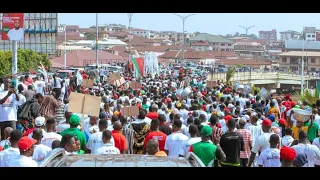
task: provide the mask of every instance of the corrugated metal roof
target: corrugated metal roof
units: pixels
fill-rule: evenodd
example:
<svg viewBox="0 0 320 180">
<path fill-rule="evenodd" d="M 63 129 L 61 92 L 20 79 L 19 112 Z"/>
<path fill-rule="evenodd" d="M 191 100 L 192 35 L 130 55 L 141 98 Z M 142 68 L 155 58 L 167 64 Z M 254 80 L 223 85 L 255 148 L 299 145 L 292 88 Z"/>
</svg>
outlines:
<svg viewBox="0 0 320 180">
<path fill-rule="evenodd" d="M 189 41 L 206 41 L 210 43 L 219 43 L 217 42 L 224 43 L 222 42 L 227 43 L 234 43 L 231 40 L 224 38 L 221 36 L 215 35 L 211 35 L 206 33 L 202 33 L 200 34 L 199 34 L 195 36 L 190 38 Z"/>
<path fill-rule="evenodd" d="M 293 56 L 302 57 L 304 54 L 304 56 L 313 57 L 320 57 L 320 52 L 306 51 L 292 51 L 288 52 L 285 52 L 278 55 L 281 56 Z"/>
<path fill-rule="evenodd" d="M 303 41 L 301 40 L 286 40 L 285 43 L 285 48 L 288 49 L 302 49 L 303 47 Z M 304 49 L 315 50 L 320 50 L 320 42 L 318 41 L 305 41 Z"/>
</svg>

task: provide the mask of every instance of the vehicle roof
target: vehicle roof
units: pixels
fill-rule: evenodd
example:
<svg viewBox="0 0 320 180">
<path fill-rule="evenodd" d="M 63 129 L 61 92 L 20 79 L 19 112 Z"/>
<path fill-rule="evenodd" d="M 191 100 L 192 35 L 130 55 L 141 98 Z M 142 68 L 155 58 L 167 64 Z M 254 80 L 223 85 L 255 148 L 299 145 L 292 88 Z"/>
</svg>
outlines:
<svg viewBox="0 0 320 180">
<path fill-rule="evenodd" d="M 197 161 L 188 161 L 188 159 L 184 157 L 170 157 L 146 155 L 137 154 L 133 154 L 101 155 L 90 154 L 74 155 L 63 155 L 64 149 L 57 149 L 56 152 L 47 157 L 41 165 L 42 167 L 50 161 L 54 161 L 54 166 L 65 167 L 204 167 L 203 163 L 197 157 L 191 156 Z M 60 159 L 55 159 L 55 157 L 60 157 Z"/>
</svg>

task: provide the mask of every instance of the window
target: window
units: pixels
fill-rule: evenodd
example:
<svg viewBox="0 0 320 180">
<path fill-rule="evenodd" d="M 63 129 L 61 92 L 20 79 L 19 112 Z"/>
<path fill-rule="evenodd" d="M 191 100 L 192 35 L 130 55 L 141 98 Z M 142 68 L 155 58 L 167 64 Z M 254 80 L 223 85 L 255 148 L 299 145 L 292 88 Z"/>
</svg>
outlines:
<svg viewBox="0 0 320 180">
<path fill-rule="evenodd" d="M 287 62 L 286 58 L 282 58 L 282 63 L 286 63 Z"/>
<path fill-rule="evenodd" d="M 228 46 L 232 46 L 232 44 L 228 44 Z"/>
<path fill-rule="evenodd" d="M 225 46 L 225 44 L 221 44 L 221 46 Z"/>
<path fill-rule="evenodd" d="M 291 57 L 290 60 L 290 64 L 298 64 L 299 62 L 298 58 L 296 57 Z"/>
<path fill-rule="evenodd" d="M 316 63 L 316 62 L 315 58 L 311 58 L 311 63 Z"/>
<path fill-rule="evenodd" d="M 316 35 L 312 35 L 313 39 L 315 36 Z"/>
<path fill-rule="evenodd" d="M 308 35 L 306 36 L 310 38 L 312 36 Z"/>
<path fill-rule="evenodd" d="M 311 71 L 316 71 L 316 68 L 311 68 Z"/>
</svg>

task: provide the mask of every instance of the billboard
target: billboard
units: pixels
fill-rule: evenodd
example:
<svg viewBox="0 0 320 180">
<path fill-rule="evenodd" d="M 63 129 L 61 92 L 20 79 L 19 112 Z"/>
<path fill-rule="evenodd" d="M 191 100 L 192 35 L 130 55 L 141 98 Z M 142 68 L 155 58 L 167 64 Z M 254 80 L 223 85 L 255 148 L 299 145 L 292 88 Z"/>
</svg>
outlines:
<svg viewBox="0 0 320 180">
<path fill-rule="evenodd" d="M 23 41 L 24 37 L 24 13 L 3 13 L 2 20 L 2 40 L 10 40 Z"/>
</svg>

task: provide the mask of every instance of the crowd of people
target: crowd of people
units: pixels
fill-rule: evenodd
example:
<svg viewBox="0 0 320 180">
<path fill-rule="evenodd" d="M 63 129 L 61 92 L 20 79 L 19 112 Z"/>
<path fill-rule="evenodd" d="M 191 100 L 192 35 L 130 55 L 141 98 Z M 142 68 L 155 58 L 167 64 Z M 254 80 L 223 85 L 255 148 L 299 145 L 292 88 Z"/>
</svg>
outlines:
<svg viewBox="0 0 320 180">
<path fill-rule="evenodd" d="M 48 78 L 48 83 L 40 76 L 33 79 L 28 76 L 22 76 L 17 82 L 7 78 L 2 81 L 0 96 L 0 128 L 1 132 L 0 153 L 0 167 L 36 167 L 47 157 L 57 149 L 64 149 L 66 155 L 95 154 L 145 154 L 155 156 L 188 157 L 191 152 L 197 156 L 206 167 L 315 167 L 320 166 L 320 141 L 319 137 L 320 109 L 320 101 L 313 105 L 306 102 L 297 102 L 288 94 L 282 97 L 261 97 L 258 91 L 245 94 L 241 89 L 236 89 L 231 85 L 218 80 L 216 86 L 211 88 L 206 87 L 206 75 L 192 75 L 181 70 L 178 78 L 173 78 L 171 74 L 151 75 L 136 78 L 128 71 L 122 74 L 127 83 L 131 81 L 137 81 L 141 83 L 141 88 L 133 89 L 125 84 L 118 86 L 107 84 L 109 74 L 97 69 L 93 71 L 81 73 L 83 79 L 90 79 L 94 80 L 94 86 L 90 88 L 83 87 L 78 83 L 76 73 L 72 74 L 63 79 L 59 78 L 56 74 Z M 101 107 L 98 117 L 79 114 L 68 111 L 69 97 L 72 92 L 84 93 L 102 97 Z M 313 113 L 306 122 L 296 120 L 294 114 L 294 109 L 301 109 Z M 138 106 L 140 115 L 127 117 L 123 115 L 122 108 L 128 106 Z M 190 90 L 189 92 L 181 94 L 181 89 Z M 80 123 L 83 115 L 84 122 Z"/>
</svg>

